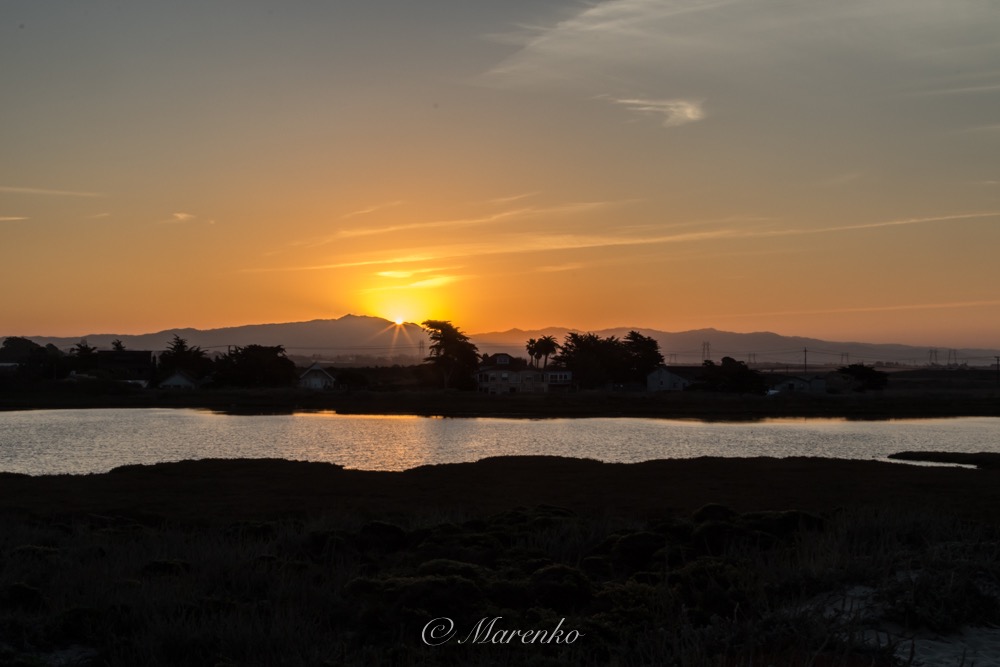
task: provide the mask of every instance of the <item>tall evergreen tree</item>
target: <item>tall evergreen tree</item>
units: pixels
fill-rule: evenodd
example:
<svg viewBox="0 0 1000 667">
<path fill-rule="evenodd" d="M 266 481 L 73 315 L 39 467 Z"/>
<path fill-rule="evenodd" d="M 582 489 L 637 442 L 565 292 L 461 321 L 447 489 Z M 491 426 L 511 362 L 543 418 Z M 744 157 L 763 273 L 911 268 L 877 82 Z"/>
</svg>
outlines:
<svg viewBox="0 0 1000 667">
<path fill-rule="evenodd" d="M 437 320 L 426 320 L 420 324 L 428 332 L 431 343 L 428 356 L 425 360 L 433 365 L 441 372 L 445 389 L 450 388 L 453 378 L 460 379 L 462 385 L 471 385 L 471 377 L 478 365 L 479 358 L 477 346 L 472 343 L 467 335 L 449 321 Z"/>
</svg>

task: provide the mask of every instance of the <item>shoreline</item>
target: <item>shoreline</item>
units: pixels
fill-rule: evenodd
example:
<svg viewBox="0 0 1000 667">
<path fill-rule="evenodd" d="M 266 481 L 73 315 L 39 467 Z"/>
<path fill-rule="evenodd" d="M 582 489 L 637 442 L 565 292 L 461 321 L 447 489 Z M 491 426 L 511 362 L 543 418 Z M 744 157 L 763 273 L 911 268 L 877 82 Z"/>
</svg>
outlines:
<svg viewBox="0 0 1000 667">
<path fill-rule="evenodd" d="M 803 457 L 769 458 L 706 457 L 653 460 L 635 463 L 606 463 L 592 459 L 549 456 L 492 456 L 475 462 L 424 465 L 401 471 L 350 470 L 336 464 L 278 459 L 204 459 L 122 466 L 105 473 L 46 475 L 0 473 L 0 514 L 52 516 L 95 515 L 158 517 L 157 521 L 205 521 L 313 516 L 326 514 L 395 515 L 443 512 L 490 513 L 516 506 L 551 505 L 565 507 L 581 515 L 617 514 L 655 518 L 692 511 L 706 504 L 720 503 L 741 511 L 774 511 L 793 508 L 819 512 L 839 511 L 849 507 L 876 505 L 948 506 L 954 512 L 1000 524 L 1000 455 L 975 454 L 967 462 L 987 462 L 978 468 L 906 465 L 891 461 Z M 953 454 L 902 453 L 892 457 L 954 463 Z"/>
<path fill-rule="evenodd" d="M 663 394 L 616 392 L 586 392 L 562 394 L 493 396 L 467 392 L 383 392 L 371 391 L 348 393 L 318 392 L 291 390 L 253 390 L 131 391 L 97 394 L 80 391 L 0 393 L 0 411 L 57 409 L 124 408 L 195 408 L 235 414 L 289 414 L 297 412 L 333 411 L 342 414 L 373 415 L 408 415 L 434 417 L 500 417 L 523 419 L 594 417 L 630 417 L 719 421 L 754 421 L 773 418 L 840 418 L 852 420 L 884 420 L 914 418 L 977 417 L 1000 417 L 1000 392 L 991 390 L 928 392 L 889 391 L 863 394 L 823 395 L 799 394 L 764 396 L 698 393 L 690 392 Z"/>
</svg>

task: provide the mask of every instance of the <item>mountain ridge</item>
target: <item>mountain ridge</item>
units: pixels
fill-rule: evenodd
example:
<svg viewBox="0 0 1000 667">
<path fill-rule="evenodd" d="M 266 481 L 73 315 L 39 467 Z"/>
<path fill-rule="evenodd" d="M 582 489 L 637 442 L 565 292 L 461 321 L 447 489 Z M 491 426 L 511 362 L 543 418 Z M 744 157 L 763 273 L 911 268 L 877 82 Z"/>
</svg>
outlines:
<svg viewBox="0 0 1000 667">
<path fill-rule="evenodd" d="M 231 346 L 262 345 L 281 345 L 291 354 L 325 357 L 424 357 L 429 342 L 425 331 L 416 323 L 396 324 L 380 317 L 348 314 L 338 318 L 294 322 L 254 324 L 206 329 L 183 327 L 136 335 L 94 334 L 78 337 L 25 336 L 38 343 L 68 349 L 83 339 L 96 348 L 110 348 L 113 340 L 120 339 L 128 349 L 165 350 L 175 335 L 209 351 L 223 351 Z M 668 363 L 699 363 L 706 358 L 717 360 L 727 355 L 742 361 L 803 366 L 876 362 L 924 365 L 935 362 L 939 365 L 990 365 L 999 352 L 993 349 L 979 348 L 938 349 L 894 343 L 867 343 L 860 341 L 834 341 L 802 336 L 788 336 L 768 331 L 744 333 L 725 331 L 710 327 L 678 332 L 669 332 L 647 327 L 614 327 L 587 331 L 602 336 L 624 337 L 631 329 L 656 339 Z M 526 357 L 525 344 L 528 339 L 551 335 L 561 342 L 570 332 L 583 333 L 582 329 L 554 326 L 536 329 L 512 328 L 508 330 L 468 334 L 481 353 L 504 352 Z"/>
</svg>

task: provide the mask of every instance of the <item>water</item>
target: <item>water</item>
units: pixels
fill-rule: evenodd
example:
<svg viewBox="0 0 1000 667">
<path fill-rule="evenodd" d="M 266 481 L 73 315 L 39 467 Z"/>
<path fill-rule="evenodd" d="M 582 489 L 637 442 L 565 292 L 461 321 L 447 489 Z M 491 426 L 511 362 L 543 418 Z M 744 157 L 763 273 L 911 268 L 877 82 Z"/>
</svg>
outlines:
<svg viewBox="0 0 1000 667">
<path fill-rule="evenodd" d="M 155 409 L 99 409 L 0 412 L 0 471 L 31 474 L 100 473 L 122 465 L 205 458 L 278 458 L 339 463 L 348 468 L 374 470 L 401 470 L 427 464 L 466 462 L 499 455 L 550 455 L 596 459 L 609 462 L 636 462 L 650 459 L 707 456 L 817 456 L 838 458 L 879 459 L 902 450 L 985 451 L 1000 452 L 1000 418 L 967 418 L 870 422 L 822 419 L 781 419 L 750 423 L 709 423 L 694 421 L 624 418 L 526 420 L 495 418 L 444 418 L 339 415 L 331 412 L 257 416 L 233 416 L 197 410 Z"/>
</svg>

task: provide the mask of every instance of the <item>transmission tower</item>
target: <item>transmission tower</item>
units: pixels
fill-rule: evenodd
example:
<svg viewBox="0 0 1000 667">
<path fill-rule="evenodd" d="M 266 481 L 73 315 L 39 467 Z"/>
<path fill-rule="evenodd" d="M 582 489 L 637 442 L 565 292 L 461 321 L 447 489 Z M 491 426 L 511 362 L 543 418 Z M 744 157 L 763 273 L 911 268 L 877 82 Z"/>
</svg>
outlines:
<svg viewBox="0 0 1000 667">
<path fill-rule="evenodd" d="M 702 361 L 711 360 L 711 345 L 709 341 L 704 341 L 702 344 Z"/>
</svg>

